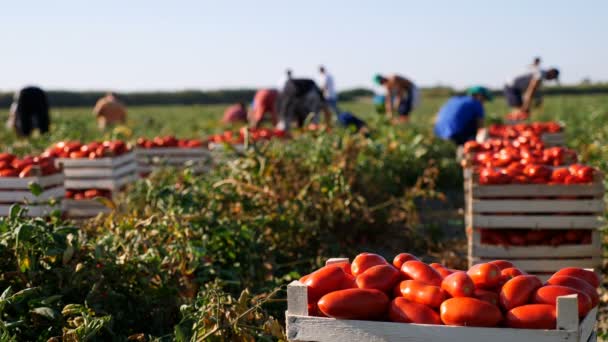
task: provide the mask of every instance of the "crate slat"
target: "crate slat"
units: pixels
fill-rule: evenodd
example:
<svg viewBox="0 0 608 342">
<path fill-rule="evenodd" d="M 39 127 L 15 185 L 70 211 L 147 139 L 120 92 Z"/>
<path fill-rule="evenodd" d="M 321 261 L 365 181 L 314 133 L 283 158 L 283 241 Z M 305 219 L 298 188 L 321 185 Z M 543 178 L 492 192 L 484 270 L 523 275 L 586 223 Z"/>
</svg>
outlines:
<svg viewBox="0 0 608 342">
<path fill-rule="evenodd" d="M 594 197 L 603 196 L 605 191 L 603 184 L 601 182 L 597 182 L 590 184 L 579 184 L 567 185 L 555 184 L 551 185 L 547 184 L 519 184 L 497 185 L 484 185 L 474 184 L 469 181 L 471 190 L 471 194 L 473 198 L 490 197 L 496 197 L 505 198 L 510 197 L 559 196 L 563 196 Z"/>
<path fill-rule="evenodd" d="M 525 199 L 517 200 L 502 200 L 474 199 L 472 202 L 472 211 L 475 213 L 561 213 L 565 212 L 570 213 L 602 213 L 604 209 L 604 204 L 603 199 L 597 199 L 585 200 L 581 199 L 575 200 L 543 200 L 533 199 L 529 200 Z"/>
<path fill-rule="evenodd" d="M 27 190 L 30 183 L 35 183 L 39 185 L 44 188 L 51 187 L 51 186 L 63 184 L 64 178 L 63 173 L 59 172 L 51 175 L 46 176 L 34 177 L 21 178 L 13 177 L 8 177 L 0 178 L 0 189 L 6 189 L 15 190 L 20 189 Z"/>
<path fill-rule="evenodd" d="M 476 214 L 474 215 L 468 215 L 469 219 L 468 226 L 488 228 L 511 228 L 534 229 L 542 228 L 559 229 L 590 229 L 599 228 L 604 225 L 604 221 L 601 217 L 594 215 L 503 215 L 484 215 Z"/>
<path fill-rule="evenodd" d="M 115 179 L 65 179 L 65 188 L 70 189 L 90 189 L 95 188 L 102 189 L 106 189 L 114 191 L 120 190 L 121 187 L 125 185 L 133 182 L 137 180 L 138 178 L 137 174 L 134 172 L 123 177 Z"/>
<path fill-rule="evenodd" d="M 131 151 L 127 153 L 116 157 L 110 157 L 95 159 L 80 158 L 76 159 L 66 158 L 60 158 L 55 162 L 59 165 L 63 165 L 64 168 L 115 168 L 121 165 L 129 163 L 135 161 L 135 152 Z"/>
<path fill-rule="evenodd" d="M 65 194 L 65 188 L 61 185 L 55 187 L 46 189 L 38 196 L 33 195 L 30 190 L 4 191 L 0 191 L 0 203 L 4 203 L 39 202 L 47 201 L 52 198 L 57 199 L 63 198 Z"/>
<path fill-rule="evenodd" d="M 140 148 L 136 148 L 135 151 L 137 157 L 143 156 L 146 157 L 170 157 L 174 156 L 179 157 L 179 156 L 186 157 L 210 157 L 210 153 L 207 149 L 203 148 L 154 148 L 148 149 Z"/>
<path fill-rule="evenodd" d="M 137 165 L 135 162 L 130 162 L 114 168 L 96 168 L 92 167 L 72 168 L 65 168 L 64 171 L 65 177 L 70 180 L 75 179 L 109 178 L 118 178 L 125 175 L 130 174 L 135 172 Z"/>
<path fill-rule="evenodd" d="M 46 204 L 41 205 L 22 205 L 22 207 L 29 209 L 25 214 L 26 217 L 44 217 L 49 216 L 52 211 L 56 210 L 61 209 L 60 205 L 51 206 Z M 10 209 L 11 205 L 0 204 L 0 216 L 8 216 Z"/>
</svg>

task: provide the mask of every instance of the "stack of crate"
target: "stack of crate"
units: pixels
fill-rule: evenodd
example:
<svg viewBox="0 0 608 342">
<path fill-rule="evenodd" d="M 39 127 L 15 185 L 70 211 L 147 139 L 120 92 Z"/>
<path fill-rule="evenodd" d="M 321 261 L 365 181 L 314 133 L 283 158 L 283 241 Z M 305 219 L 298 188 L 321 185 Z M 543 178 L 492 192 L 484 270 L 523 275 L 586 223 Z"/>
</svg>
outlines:
<svg viewBox="0 0 608 342">
<path fill-rule="evenodd" d="M 84 158 L 76 159 L 62 158 L 57 161 L 63 166 L 65 178 L 64 189 L 71 190 L 97 189 L 110 191 L 113 197 L 124 187 L 128 184 L 133 182 L 138 178 L 136 173 L 137 167 L 135 154 L 132 150 L 122 155 L 95 159 L 88 159 Z M 106 213 L 112 210 L 104 202 L 94 198 L 77 199 L 71 198 L 66 198 L 63 203 L 68 216 L 82 218 L 95 216 L 100 213 Z"/>
<path fill-rule="evenodd" d="M 53 210 L 61 210 L 60 200 L 63 198 L 65 192 L 64 185 L 64 177 L 62 172 L 58 172 L 53 174 L 27 177 L 23 178 L 15 177 L 4 177 L 0 178 L 0 216 L 8 216 L 12 205 L 15 204 L 20 204 L 27 209 L 26 216 L 31 217 L 43 217 L 48 216 Z M 38 195 L 32 190 L 34 185 L 42 190 Z"/>
<path fill-rule="evenodd" d="M 209 150 L 203 147 L 192 148 L 170 147 L 157 147 L 149 148 L 137 147 L 135 151 L 137 162 L 137 170 L 138 174 L 145 176 L 157 168 L 165 166 L 177 168 L 181 168 L 187 166 L 192 168 L 194 172 L 201 173 L 208 170 L 211 157 Z"/>
</svg>

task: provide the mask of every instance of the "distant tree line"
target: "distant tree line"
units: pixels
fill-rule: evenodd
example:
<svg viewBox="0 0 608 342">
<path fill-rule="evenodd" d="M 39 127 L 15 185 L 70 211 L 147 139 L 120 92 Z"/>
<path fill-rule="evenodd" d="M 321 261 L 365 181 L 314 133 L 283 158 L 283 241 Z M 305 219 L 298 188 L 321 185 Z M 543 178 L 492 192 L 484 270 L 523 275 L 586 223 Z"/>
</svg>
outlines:
<svg viewBox="0 0 608 342">
<path fill-rule="evenodd" d="M 228 89 L 224 90 L 201 91 L 197 90 L 146 92 L 138 92 L 118 93 L 119 97 L 130 106 L 145 105 L 182 105 L 205 104 L 220 104 L 242 102 L 248 103 L 252 100 L 256 89 Z M 98 99 L 106 93 L 101 91 L 61 91 L 51 90 L 47 92 L 51 106 L 64 107 L 93 106 Z M 608 94 L 608 84 L 586 84 L 574 86 L 545 87 L 543 90 L 546 95 L 587 94 Z M 374 94 L 371 89 L 363 88 L 355 88 L 338 93 L 340 100 L 346 101 L 369 97 Z M 439 96 L 443 97 L 463 92 L 449 87 L 441 86 L 422 88 L 423 96 L 432 97 Z M 14 93 L 0 92 L 0 107 L 10 107 Z M 494 95 L 502 96 L 502 90 L 494 90 Z"/>
</svg>

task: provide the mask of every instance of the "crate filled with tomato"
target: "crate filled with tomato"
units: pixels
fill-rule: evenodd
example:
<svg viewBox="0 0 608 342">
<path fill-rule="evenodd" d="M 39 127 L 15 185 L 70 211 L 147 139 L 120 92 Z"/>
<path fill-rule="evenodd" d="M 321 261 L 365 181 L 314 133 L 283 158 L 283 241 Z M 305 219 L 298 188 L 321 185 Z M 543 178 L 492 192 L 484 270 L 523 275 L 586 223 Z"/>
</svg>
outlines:
<svg viewBox="0 0 608 342">
<path fill-rule="evenodd" d="M 401 253 L 390 263 L 381 256 L 373 253 L 361 253 L 350 263 L 348 259 L 329 259 L 325 266 L 288 285 L 287 292 L 286 332 L 289 341 L 466 341 L 470 342 L 535 341 L 588 341 L 595 333 L 599 297 L 597 291 L 601 281 L 598 275 L 590 270 L 568 267 L 557 271 L 545 282 L 502 259 L 474 265 L 465 271 L 450 269 L 440 264 L 427 264 L 408 253 Z"/>
<path fill-rule="evenodd" d="M 45 154 L 37 156 L 26 156 L 21 158 L 9 153 L 0 153 L 0 216 L 7 216 L 13 204 L 20 204 L 28 209 L 26 215 L 32 217 L 48 216 L 53 210 L 57 210 L 61 208 L 56 202 L 64 196 L 64 178 L 61 169 L 55 165 L 53 157 Z"/>
<path fill-rule="evenodd" d="M 70 218 L 86 218 L 95 216 L 101 213 L 110 213 L 114 204 L 113 200 L 117 192 L 105 189 L 69 189 L 65 191 L 65 198 L 63 201 L 64 210 Z"/>
<path fill-rule="evenodd" d="M 487 134 L 491 138 L 515 139 L 520 136 L 529 137 L 535 137 L 539 138 L 548 146 L 565 146 L 565 141 L 564 126 L 557 122 L 551 121 L 549 122 L 519 123 L 511 125 L 494 124 L 489 126 L 487 130 Z"/>
<path fill-rule="evenodd" d="M 164 136 L 162 137 L 154 137 L 153 139 L 141 138 L 137 139 L 135 151 L 137 162 L 137 170 L 140 175 L 145 176 L 157 168 L 167 166 L 177 168 L 190 167 L 196 172 L 202 172 L 207 169 L 211 160 L 211 156 L 206 143 L 200 139 L 179 139 L 173 136 Z"/>
<path fill-rule="evenodd" d="M 469 175 L 465 180 L 465 217 L 469 246 L 469 264 L 497 258 L 508 259 L 526 271 L 541 274 L 551 273 L 564 266 L 573 266 L 595 268 L 601 266 L 601 233 L 599 229 L 603 224 L 602 219 L 605 209 L 603 175 L 592 167 L 579 164 L 555 167 L 535 164 L 526 165 L 518 164 L 511 164 L 506 167 L 487 167 L 465 170 Z"/>
<path fill-rule="evenodd" d="M 86 144 L 74 141 L 66 142 L 60 142 L 48 148 L 46 152 L 57 157 L 57 163 L 62 166 L 65 179 L 64 184 L 65 188 L 71 191 L 78 190 L 107 190 L 115 193 L 137 179 L 135 153 L 124 141 L 113 141 L 93 142 Z M 74 203 L 77 199 L 72 198 L 64 204 L 64 210 L 70 212 Z M 105 211 L 103 207 L 99 206 L 100 212 Z"/>
<path fill-rule="evenodd" d="M 237 134 L 231 131 L 226 131 L 222 133 L 212 135 L 207 138 L 209 149 L 213 151 L 222 150 L 229 146 L 238 151 L 243 151 L 245 142 L 252 143 L 262 141 L 267 141 L 273 139 L 286 139 L 288 136 L 287 132 L 279 129 L 261 128 L 254 128 L 242 127 Z"/>
<path fill-rule="evenodd" d="M 514 168 L 518 171 L 527 165 L 537 165 L 558 166 L 575 163 L 579 160 L 576 151 L 563 147 L 547 147 L 537 138 L 519 137 L 513 140 L 501 139 L 491 139 L 483 143 L 472 141 L 465 143 L 463 150 L 463 157 L 461 163 L 464 168 L 495 167 L 509 167 Z"/>
</svg>

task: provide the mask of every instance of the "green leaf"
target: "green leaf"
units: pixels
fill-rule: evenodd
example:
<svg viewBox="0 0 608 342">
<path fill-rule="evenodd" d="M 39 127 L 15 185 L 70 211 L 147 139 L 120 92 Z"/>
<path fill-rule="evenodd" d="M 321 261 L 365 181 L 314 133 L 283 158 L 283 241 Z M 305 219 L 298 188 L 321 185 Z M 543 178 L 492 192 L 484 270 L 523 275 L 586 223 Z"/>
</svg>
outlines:
<svg viewBox="0 0 608 342">
<path fill-rule="evenodd" d="M 55 321 L 56 320 L 60 317 L 59 313 L 55 310 L 51 308 L 47 307 L 39 307 L 30 311 L 31 314 L 39 316 L 47 319 L 51 321 Z"/>
<path fill-rule="evenodd" d="M 11 296 L 8 300 L 12 303 L 17 303 L 22 301 L 31 295 L 35 294 L 39 289 L 38 287 L 34 287 L 32 288 L 27 288 L 20 291 L 19 291 Z"/>
<path fill-rule="evenodd" d="M 94 200 L 98 202 L 108 208 L 113 209 L 111 210 L 116 210 L 117 207 L 115 203 L 111 200 L 105 197 L 96 197 Z"/>
<path fill-rule="evenodd" d="M 13 293 L 12 288 L 13 287 L 9 286 L 3 292 L 1 296 L 0 294 L 0 300 L 4 300 L 10 297 L 12 294 Z"/>
<path fill-rule="evenodd" d="M 33 195 L 37 197 L 41 195 L 44 189 L 40 185 L 40 184 L 34 182 L 30 182 L 28 185 L 28 187 L 30 191 Z"/>
<path fill-rule="evenodd" d="M 19 205 L 21 204 L 14 204 L 10 207 L 9 212 L 9 218 L 12 220 L 14 220 L 20 216 L 23 210 L 23 208 Z"/>
</svg>

